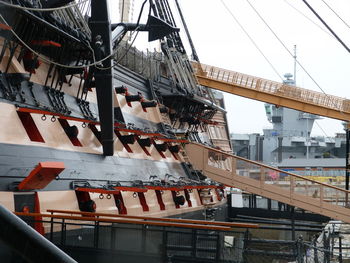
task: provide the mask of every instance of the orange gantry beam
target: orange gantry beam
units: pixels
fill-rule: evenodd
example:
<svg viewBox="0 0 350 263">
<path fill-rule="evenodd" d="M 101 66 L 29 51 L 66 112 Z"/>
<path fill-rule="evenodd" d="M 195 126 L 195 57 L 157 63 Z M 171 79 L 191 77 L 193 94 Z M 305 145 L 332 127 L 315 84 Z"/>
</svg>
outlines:
<svg viewBox="0 0 350 263">
<path fill-rule="evenodd" d="M 207 87 L 247 98 L 256 100 L 313 114 L 345 121 L 350 121 L 350 100 L 343 98 L 297 87 L 252 76 L 228 70 L 207 65 L 193 63 L 196 72 L 196 76 L 199 84 Z"/>
</svg>

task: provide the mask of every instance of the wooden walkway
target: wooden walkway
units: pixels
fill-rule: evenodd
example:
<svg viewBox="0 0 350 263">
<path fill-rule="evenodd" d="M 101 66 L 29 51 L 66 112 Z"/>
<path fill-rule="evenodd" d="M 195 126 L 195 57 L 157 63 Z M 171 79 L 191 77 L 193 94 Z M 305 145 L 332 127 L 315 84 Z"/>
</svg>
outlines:
<svg viewBox="0 0 350 263">
<path fill-rule="evenodd" d="M 207 87 L 236 95 L 272 104 L 322 116 L 346 121 L 350 121 L 350 100 L 343 98 L 284 84 L 244 74 L 207 65 L 193 63 L 198 83 Z"/>
<path fill-rule="evenodd" d="M 195 143 L 186 144 L 186 152 L 187 156 L 193 165 L 195 169 L 200 170 L 208 177 L 215 181 L 230 187 L 238 188 L 248 192 L 294 206 L 319 214 L 345 222 L 350 223 L 350 210 L 346 206 L 350 191 L 346 190 L 301 176 L 280 170 L 276 168 L 242 158 L 210 147 Z"/>
</svg>

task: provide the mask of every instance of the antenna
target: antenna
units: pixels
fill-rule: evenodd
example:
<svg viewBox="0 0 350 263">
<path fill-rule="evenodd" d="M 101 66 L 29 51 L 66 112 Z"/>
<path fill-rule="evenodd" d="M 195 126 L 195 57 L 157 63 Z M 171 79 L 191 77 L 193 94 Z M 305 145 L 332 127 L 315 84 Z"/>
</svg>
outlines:
<svg viewBox="0 0 350 263">
<path fill-rule="evenodd" d="M 296 74 L 297 58 L 297 47 L 298 46 L 294 45 L 294 57 L 293 55 L 294 61 L 294 85 L 297 86 L 296 83 Z"/>
</svg>

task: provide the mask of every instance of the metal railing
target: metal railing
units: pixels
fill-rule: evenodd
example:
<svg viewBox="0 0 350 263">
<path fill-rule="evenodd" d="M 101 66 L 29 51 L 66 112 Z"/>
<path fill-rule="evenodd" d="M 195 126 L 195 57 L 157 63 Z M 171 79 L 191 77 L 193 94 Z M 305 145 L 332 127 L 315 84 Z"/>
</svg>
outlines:
<svg viewBox="0 0 350 263">
<path fill-rule="evenodd" d="M 76 211 L 66 211 L 51 210 L 51 214 L 43 214 L 39 215 L 45 220 L 39 220 L 38 213 L 15 213 L 21 216 L 25 215 L 28 221 L 30 220 L 51 226 L 46 238 L 70 254 L 79 262 L 85 262 L 90 257 L 99 262 L 110 262 L 117 257 L 120 262 L 181 262 L 190 260 L 190 262 L 237 262 L 232 259 L 241 258 L 245 228 L 240 231 L 233 231 L 228 227 L 212 224 L 216 222 L 210 222 L 195 220 L 188 220 L 189 223 L 180 223 L 183 219 L 158 218 L 141 220 L 137 217 L 129 218 L 125 216 L 114 215 L 114 218 L 101 213 L 87 213 Z M 224 245 L 227 239 L 236 241 L 228 246 Z M 218 222 L 218 224 L 231 224 L 228 222 Z M 208 223 L 212 225 L 203 225 Z"/>
<path fill-rule="evenodd" d="M 16 213 L 20 215 L 25 215 L 28 222 L 35 221 L 36 223 L 51 224 L 53 231 L 46 234 L 46 238 L 74 257 L 79 262 L 88 262 L 92 259 L 99 262 L 113 262 L 117 257 L 120 262 L 200 262 L 233 263 L 263 263 L 271 262 L 275 259 L 290 260 L 297 263 L 336 262 L 331 260 L 338 258 L 340 263 L 342 258 L 347 255 L 341 248 L 341 238 L 333 234 L 324 236 L 320 243 L 316 240 L 304 241 L 301 237 L 294 241 L 262 239 L 246 229 L 239 231 L 226 231 L 207 229 L 186 228 L 162 225 L 151 225 L 146 222 L 139 224 L 128 222 L 111 223 L 107 217 L 101 218 L 102 213 L 98 213 L 94 216 L 86 217 L 95 213 L 87 213 L 76 211 L 65 211 L 51 210 L 53 214 L 41 214 L 42 218 L 50 218 L 46 220 L 39 219 L 36 213 Z M 81 214 L 81 217 L 71 216 L 67 214 Z M 340 243 L 333 245 L 338 238 Z"/>
</svg>

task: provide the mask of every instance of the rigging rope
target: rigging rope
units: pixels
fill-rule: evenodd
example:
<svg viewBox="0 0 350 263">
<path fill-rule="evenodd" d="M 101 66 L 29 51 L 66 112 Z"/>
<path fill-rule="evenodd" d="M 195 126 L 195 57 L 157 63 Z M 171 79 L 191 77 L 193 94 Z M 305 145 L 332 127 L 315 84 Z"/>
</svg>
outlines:
<svg viewBox="0 0 350 263">
<path fill-rule="evenodd" d="M 346 21 L 341 18 L 334 9 L 332 9 L 328 3 L 324 0 L 320 0 L 337 16 L 349 29 L 350 27 L 346 22 Z"/>
<path fill-rule="evenodd" d="M 350 53 L 350 49 L 347 46 L 338 36 L 328 25 L 321 17 L 311 6 L 306 0 L 302 0 L 305 4 L 314 14 L 324 25 L 333 35 L 338 41 L 338 42 L 342 44 L 345 49 Z"/>
<path fill-rule="evenodd" d="M 93 63 L 76 66 L 67 65 L 52 61 L 52 60 L 48 59 L 40 54 L 34 50 L 19 37 L 13 30 L 14 29 L 10 29 L 10 30 L 15 37 L 30 51 L 37 56 L 47 63 L 55 65 L 63 68 L 67 68 L 76 69 L 90 67 L 94 66 L 99 69 L 102 70 L 113 68 L 116 65 L 114 65 L 110 67 L 100 67 L 99 65 L 104 61 L 110 58 L 111 57 L 113 58 L 116 54 L 117 53 L 117 49 L 116 49 L 109 55 L 102 59 L 98 61 L 95 60 L 94 50 L 89 45 L 88 47 L 92 53 L 93 55 Z M 133 44 L 137 37 L 139 32 L 139 31 L 136 30 L 140 27 L 137 27 L 133 32 L 131 35 L 132 37 L 133 33 L 137 32 L 137 33 L 131 44 L 129 48 L 125 53 L 116 63 L 116 64 L 120 62 L 122 58 L 124 58 L 127 53 L 130 49 L 132 44 Z M 6 25 L 9 25 L 2 15 L 0 13 L 0 17 Z"/>
<path fill-rule="evenodd" d="M 89 45 L 88 47 L 92 53 L 93 55 L 93 63 L 77 66 L 75 66 L 67 65 L 52 61 L 52 60 L 46 58 L 34 50 L 27 44 L 26 44 L 24 40 L 23 40 L 16 34 L 12 28 L 10 30 L 13 35 L 18 39 L 18 41 L 22 43 L 27 49 L 47 63 L 55 65 L 61 67 L 66 68 L 77 69 L 82 68 L 96 66 L 98 69 L 98 65 L 102 63 L 104 61 L 115 55 L 116 52 L 113 52 L 109 55 L 102 59 L 98 61 L 95 61 L 95 59 L 94 50 Z M 2 19 L 5 24 L 9 26 L 9 25 L 2 15 L 0 13 L 0 18 Z"/>
<path fill-rule="evenodd" d="M 249 0 L 246 0 L 251 7 L 263 22 L 269 29 L 271 32 L 279 42 L 290 55 L 294 58 L 297 63 L 304 71 L 309 77 L 323 93 L 327 96 L 329 95 L 325 93 L 325 92 L 321 87 L 311 75 L 303 66 L 294 56 L 294 55 L 286 46 L 283 42 L 277 35 L 274 31 L 268 24 L 265 20 L 260 14 L 257 10 L 251 3 Z"/>
<path fill-rule="evenodd" d="M 334 36 L 322 27 L 316 23 L 306 15 L 290 3 L 289 4 L 288 0 L 284 0 L 284 2 L 292 8 L 301 15 L 324 32 L 329 35 L 329 36 L 334 37 Z"/>
<path fill-rule="evenodd" d="M 3 5 L 19 9 L 31 11 L 49 12 L 60 10 L 61 10 L 69 8 L 76 6 L 77 6 L 86 2 L 91 1 L 89 0 L 83 0 L 80 2 L 75 3 L 60 7 L 54 8 L 35 8 L 25 7 L 18 5 L 9 3 L 2 0 L 0 0 L 0 4 L 4 4 Z"/>
<path fill-rule="evenodd" d="M 245 29 L 241 23 L 238 20 L 233 13 L 228 7 L 225 3 L 224 0 L 220 0 L 223 5 L 227 11 L 228 11 L 231 16 L 236 22 L 242 30 L 250 40 L 260 53 L 268 63 L 273 70 L 282 81 L 283 81 L 283 79 L 281 75 L 279 74 L 277 70 L 270 61 L 265 55 L 254 40 Z"/>
<path fill-rule="evenodd" d="M 334 143 L 335 141 L 335 139 L 327 135 L 327 133 L 325 131 L 317 121 L 316 119 L 315 121 L 316 125 L 319 127 L 326 137 L 326 138 L 331 139 Z"/>
</svg>

